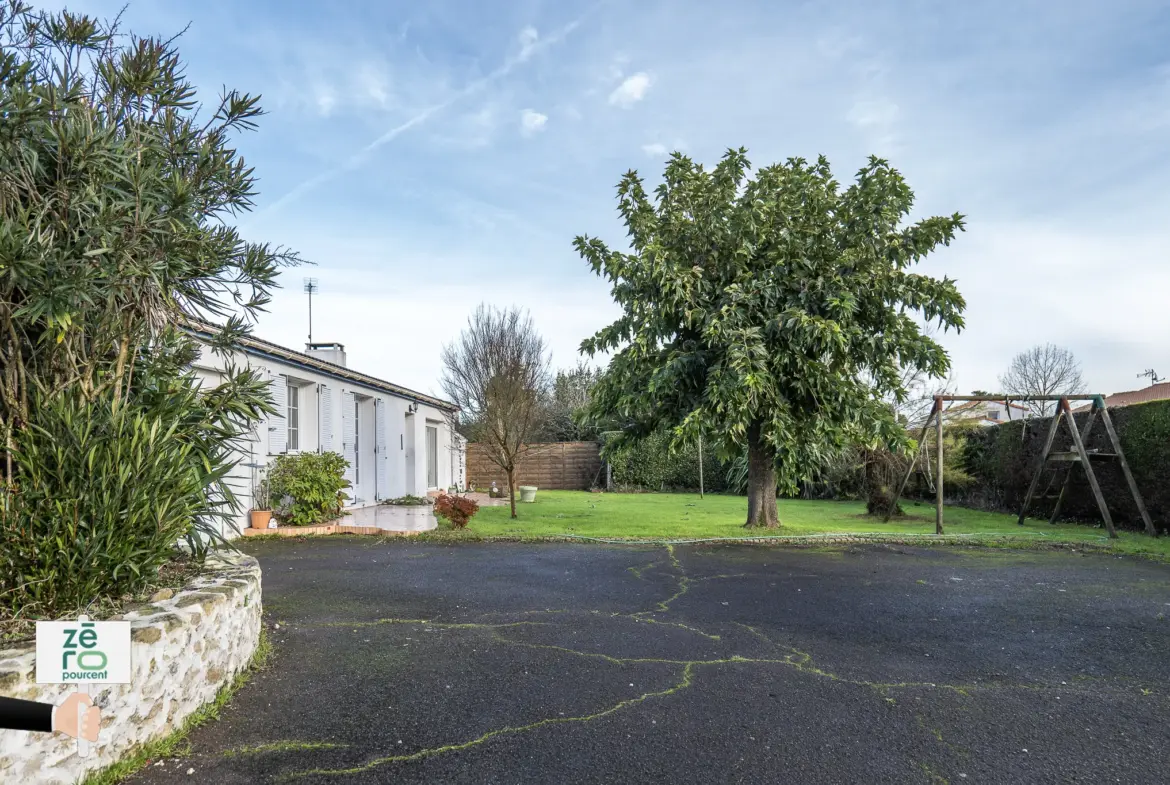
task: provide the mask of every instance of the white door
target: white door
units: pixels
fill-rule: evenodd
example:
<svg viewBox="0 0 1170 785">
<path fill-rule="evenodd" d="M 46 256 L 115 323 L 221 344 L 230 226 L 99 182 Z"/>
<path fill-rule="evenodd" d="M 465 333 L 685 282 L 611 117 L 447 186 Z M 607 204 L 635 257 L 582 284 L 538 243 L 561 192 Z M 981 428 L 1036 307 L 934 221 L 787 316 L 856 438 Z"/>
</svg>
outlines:
<svg viewBox="0 0 1170 785">
<path fill-rule="evenodd" d="M 404 438 L 402 448 L 405 466 L 406 494 L 414 495 L 420 492 L 416 485 L 416 440 L 415 415 L 407 413 L 404 419 Z"/>
<path fill-rule="evenodd" d="M 361 443 L 360 400 L 355 396 L 353 402 L 353 412 L 352 419 L 354 432 L 353 447 L 354 456 L 353 465 L 354 483 L 355 489 L 360 488 L 362 483 L 361 464 Z M 355 492 L 355 499 L 362 499 L 361 495 Z"/>
<path fill-rule="evenodd" d="M 386 406 L 386 402 L 380 398 L 375 400 L 375 500 L 380 500 L 391 497 L 389 463 L 388 436 L 387 432 L 388 428 Z"/>
<path fill-rule="evenodd" d="M 342 418 L 342 454 L 347 463 L 347 467 L 344 474 L 345 479 L 350 483 L 350 487 L 347 491 L 350 503 L 354 503 L 357 497 L 357 484 L 358 480 L 357 467 L 356 402 L 353 392 L 346 391 L 341 394 Z"/>
<path fill-rule="evenodd" d="M 428 425 L 426 428 L 426 449 L 427 471 L 427 483 L 428 489 L 433 489 L 438 487 L 438 427 Z"/>
</svg>

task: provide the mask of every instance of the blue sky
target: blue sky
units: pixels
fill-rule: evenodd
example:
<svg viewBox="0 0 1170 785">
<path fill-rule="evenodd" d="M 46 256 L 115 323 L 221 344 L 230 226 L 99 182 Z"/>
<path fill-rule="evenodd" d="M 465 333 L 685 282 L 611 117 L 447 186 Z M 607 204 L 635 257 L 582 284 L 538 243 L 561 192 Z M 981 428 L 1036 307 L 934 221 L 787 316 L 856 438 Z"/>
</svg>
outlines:
<svg viewBox="0 0 1170 785">
<path fill-rule="evenodd" d="M 960 211 L 968 216 L 968 233 L 920 267 L 921 272 L 955 277 L 968 301 L 968 330 L 941 338 L 953 356 L 958 389 L 992 388 L 1013 354 L 1045 340 L 1068 346 L 1081 359 L 1088 384 L 1105 392 L 1144 386 L 1135 375 L 1150 366 L 1170 376 L 1170 49 L 1170 5 L 1149 0 L 975 2 L 767 2 L 522 0 L 518 2 L 192 2 L 132 0 L 124 19 L 134 32 L 171 34 L 191 23 L 180 44 L 192 78 L 209 101 L 222 84 L 261 95 L 269 115 L 238 144 L 261 178 L 257 211 L 241 222 L 247 236 L 297 248 L 317 266 L 290 272 L 257 333 L 292 347 L 302 346 L 308 326 L 302 276 L 316 276 L 323 291 L 314 302 L 314 338 L 346 343 L 352 366 L 425 391 L 438 391 L 439 353 L 478 302 L 528 307 L 553 349 L 556 365 L 574 365 L 579 341 L 615 316 L 606 287 L 571 250 L 573 236 L 585 232 L 621 243 L 613 187 L 628 168 L 654 179 L 671 149 L 713 164 L 727 147 L 744 145 L 759 166 L 792 156 L 828 155 L 840 180 L 848 180 L 871 152 L 889 158 L 916 189 L 919 215 Z M 122 4 L 70 3 L 71 8 L 108 16 Z"/>
</svg>

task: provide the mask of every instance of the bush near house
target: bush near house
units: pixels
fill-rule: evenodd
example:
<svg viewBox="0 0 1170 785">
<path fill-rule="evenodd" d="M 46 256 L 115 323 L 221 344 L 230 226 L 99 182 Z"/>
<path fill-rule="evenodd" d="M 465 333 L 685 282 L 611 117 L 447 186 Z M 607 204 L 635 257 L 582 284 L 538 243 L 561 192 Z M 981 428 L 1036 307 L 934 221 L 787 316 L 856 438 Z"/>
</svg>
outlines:
<svg viewBox="0 0 1170 785">
<path fill-rule="evenodd" d="M 456 529 L 465 529 L 470 520 L 479 510 L 479 505 L 473 500 L 467 497 L 452 495 L 442 493 L 434 502 L 434 512 L 445 519 Z"/>
<path fill-rule="evenodd" d="M 282 265 L 297 263 L 295 253 L 242 239 L 231 220 L 253 205 L 256 177 L 233 148 L 235 134 L 254 128 L 260 110 L 256 98 L 228 89 L 211 105 L 198 100 L 173 39 L 135 35 L 113 23 L 69 12 L 38 12 L 22 2 L 0 2 L 0 311 L 0 551 L 0 622 L 72 614 L 83 606 L 99 614 L 182 565 L 196 563 L 219 538 L 219 523 L 239 511 L 226 475 L 235 462 L 236 448 L 272 403 L 255 369 L 227 367 L 219 382 L 200 385 L 189 368 L 198 354 L 187 328 L 192 322 L 216 324 L 208 349 L 230 354 L 268 299 Z"/>
<path fill-rule="evenodd" d="M 215 454 L 225 446 L 208 442 L 207 422 L 195 418 L 184 423 L 175 413 L 197 411 L 201 403 L 195 386 L 154 406 L 126 403 L 116 407 L 107 397 L 88 402 L 76 390 L 36 403 L 33 421 L 14 434 L 13 462 L 17 479 L 0 520 L 0 587 L 6 588 L 3 604 L 25 615 L 55 615 L 87 606 L 98 599 L 136 593 L 158 579 L 161 569 L 179 555 L 175 543 L 186 539 L 189 551 L 198 555 L 208 544 L 207 522 L 226 515 L 230 508 L 211 492 L 226 471 Z"/>
<path fill-rule="evenodd" d="M 340 517 L 347 495 L 343 491 L 350 485 L 343 475 L 349 464 L 339 453 L 325 452 L 279 455 L 271 462 L 268 469 L 268 480 L 271 497 L 274 502 L 274 515 L 281 524 L 300 526 L 318 524 Z"/>
</svg>

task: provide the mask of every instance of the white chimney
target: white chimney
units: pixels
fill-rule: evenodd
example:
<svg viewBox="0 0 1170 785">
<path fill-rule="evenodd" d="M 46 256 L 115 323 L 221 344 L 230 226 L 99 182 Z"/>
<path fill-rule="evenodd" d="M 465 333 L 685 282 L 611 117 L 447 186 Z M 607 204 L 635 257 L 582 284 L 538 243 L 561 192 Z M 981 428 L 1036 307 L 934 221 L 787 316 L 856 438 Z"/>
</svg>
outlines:
<svg viewBox="0 0 1170 785">
<path fill-rule="evenodd" d="M 314 358 L 325 361 L 344 367 L 346 366 L 346 354 L 344 346 L 341 343 L 332 342 L 328 343 L 306 343 L 306 353 Z"/>
</svg>

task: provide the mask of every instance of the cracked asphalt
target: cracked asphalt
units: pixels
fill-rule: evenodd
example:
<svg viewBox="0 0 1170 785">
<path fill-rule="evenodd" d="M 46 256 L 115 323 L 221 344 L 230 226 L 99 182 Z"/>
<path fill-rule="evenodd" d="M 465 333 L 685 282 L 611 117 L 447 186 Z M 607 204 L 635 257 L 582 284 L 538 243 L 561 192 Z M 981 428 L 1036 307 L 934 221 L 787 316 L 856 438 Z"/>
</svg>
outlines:
<svg viewBox="0 0 1170 785">
<path fill-rule="evenodd" d="M 189 756 L 148 766 L 133 783 L 656 783 L 1164 783 L 1170 779 L 1170 566 L 1097 554 L 881 547 L 806 550 L 734 545 L 676 547 L 526 544 L 425 544 L 354 537 L 247 544 L 262 563 L 266 619 L 276 654 L 213 722 L 193 732 Z"/>
</svg>

